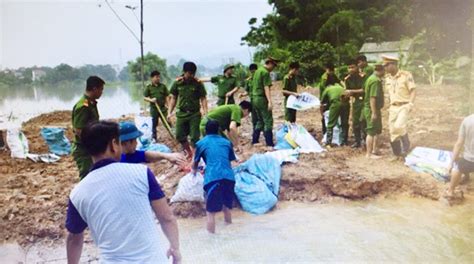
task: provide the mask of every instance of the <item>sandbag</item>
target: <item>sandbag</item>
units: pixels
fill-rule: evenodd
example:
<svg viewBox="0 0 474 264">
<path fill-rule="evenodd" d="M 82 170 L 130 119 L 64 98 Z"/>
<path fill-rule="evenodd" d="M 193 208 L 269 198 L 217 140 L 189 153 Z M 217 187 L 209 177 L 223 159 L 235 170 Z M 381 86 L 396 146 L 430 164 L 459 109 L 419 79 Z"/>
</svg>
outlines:
<svg viewBox="0 0 474 264">
<path fill-rule="evenodd" d="M 321 146 L 307 130 L 303 126 L 299 125 L 295 125 L 290 127 L 289 131 L 285 137 L 286 141 L 295 148 L 299 146 L 299 152 L 304 153 L 320 153 L 325 151 Z"/>
<path fill-rule="evenodd" d="M 257 215 L 266 213 L 275 206 L 278 200 L 278 196 L 281 174 L 280 162 L 272 156 L 261 154 L 255 154 L 247 161 L 234 169 L 235 177 L 235 186 L 234 191 L 243 209 L 248 212 Z"/>
<path fill-rule="evenodd" d="M 290 123 L 286 122 L 277 130 L 276 135 L 276 143 L 274 147 L 277 150 L 293 149 L 293 147 L 286 141 L 285 137 L 289 130 Z"/>
<path fill-rule="evenodd" d="M 299 148 L 295 149 L 289 149 L 267 152 L 264 154 L 272 157 L 278 160 L 281 166 L 284 163 L 296 163 L 298 162 L 299 152 Z"/>
<path fill-rule="evenodd" d="M 405 165 L 418 172 L 422 172 L 430 174 L 437 180 L 445 182 L 449 181 L 450 176 L 448 170 L 448 168 L 452 160 L 453 156 L 453 152 L 423 147 L 417 147 L 410 152 L 405 159 Z"/>
<path fill-rule="evenodd" d="M 71 150 L 71 145 L 69 141 L 65 136 L 64 133 L 64 128 L 54 127 L 43 127 L 45 128 L 41 128 L 40 134 L 46 142 L 48 146 L 50 152 L 57 155 L 66 155 L 70 154 Z"/>
<path fill-rule="evenodd" d="M 19 158 L 24 159 L 26 158 L 28 153 L 29 153 L 28 142 L 26 137 L 22 131 L 18 127 L 16 128 L 11 128 L 7 130 L 7 134 L 6 138 L 8 147 L 10 150 L 12 159 L 13 158 Z"/>
<path fill-rule="evenodd" d="M 338 121 L 336 125 L 333 129 L 333 137 L 332 144 L 340 146 L 342 142 L 341 123 L 340 118 L 338 118 Z M 327 128 L 328 125 L 329 119 L 329 111 L 325 111 L 323 115 L 324 115 L 324 120 Z M 322 142 L 326 142 L 327 137 L 327 133 L 326 132 L 323 136 Z"/>
<path fill-rule="evenodd" d="M 138 149 L 138 144 L 137 143 L 137 148 L 138 150 L 149 151 L 157 151 L 163 153 L 172 153 L 172 150 L 167 146 L 163 144 L 157 143 L 150 143 L 152 144 L 142 145 Z"/>
<path fill-rule="evenodd" d="M 204 183 L 203 175 L 198 171 L 195 176 L 193 173 L 189 173 L 182 177 L 179 182 L 177 189 L 175 193 L 170 200 L 171 203 L 178 202 L 189 202 L 193 201 L 204 202 L 204 198 L 203 181 Z"/>
<path fill-rule="evenodd" d="M 298 110 L 300 111 L 309 109 L 315 107 L 319 107 L 320 105 L 320 99 L 315 96 L 309 93 L 304 92 L 299 95 L 301 96 L 296 97 L 292 95 L 288 96 L 286 107 L 291 109 Z"/>
</svg>

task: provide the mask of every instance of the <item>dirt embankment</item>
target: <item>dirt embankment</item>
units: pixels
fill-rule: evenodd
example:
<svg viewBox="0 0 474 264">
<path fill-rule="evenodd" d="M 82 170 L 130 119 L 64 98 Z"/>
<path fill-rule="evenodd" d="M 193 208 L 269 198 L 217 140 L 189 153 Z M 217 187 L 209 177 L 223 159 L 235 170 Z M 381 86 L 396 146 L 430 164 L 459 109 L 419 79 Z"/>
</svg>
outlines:
<svg viewBox="0 0 474 264">
<path fill-rule="evenodd" d="M 281 189 L 279 199 L 312 202 L 328 202 L 335 199 L 359 200 L 381 195 L 404 194 L 438 200 L 445 185 L 428 175 L 414 173 L 400 162 L 396 163 L 390 162 L 388 157 L 390 152 L 386 124 L 386 111 L 384 111 L 383 153 L 385 157 L 377 161 L 367 160 L 361 150 L 353 150 L 348 147 L 331 149 L 323 154 L 309 154 L 301 155 L 298 163 L 283 166 L 282 171 Z M 70 190 L 78 181 L 78 175 L 72 156 L 63 157 L 58 163 L 52 164 L 34 163 L 28 160 L 11 159 L 9 151 L 0 151 L 0 240 L 11 242 L 15 240 L 25 245 L 42 238 L 57 239 L 63 237 L 67 200 Z M 418 100 L 410 121 L 410 136 L 414 146 L 428 146 L 450 150 L 455 140 L 457 130 L 462 118 L 460 114 L 460 106 L 467 103 L 464 89 L 455 86 L 436 89 L 422 85 L 418 90 Z M 60 111 L 39 116 L 23 124 L 23 129 L 28 139 L 31 153 L 45 153 L 49 150 L 38 132 L 42 126 L 65 126 L 67 138 L 72 139 L 69 111 Z M 183 173 L 175 166 L 165 161 L 149 165 L 154 172 L 168 197 L 172 196 Z M 319 140 L 321 139 L 321 123 L 318 108 L 298 113 L 297 121 Z M 250 143 L 251 127 L 250 120 L 244 120 L 241 129 L 241 141 L 244 150 L 240 157 L 245 160 L 255 153 L 264 152 L 265 147 L 252 147 Z M 178 203 L 172 205 L 175 214 L 181 217 L 196 217 L 204 215 L 204 206 L 199 203 Z M 278 83 L 273 91 L 274 105 L 275 128 L 283 122 L 283 110 L 281 93 Z M 160 141 L 178 150 L 165 131 L 159 127 Z M 317 90 L 303 90 L 317 95 Z M 471 187 L 464 187 L 466 192 Z"/>
</svg>

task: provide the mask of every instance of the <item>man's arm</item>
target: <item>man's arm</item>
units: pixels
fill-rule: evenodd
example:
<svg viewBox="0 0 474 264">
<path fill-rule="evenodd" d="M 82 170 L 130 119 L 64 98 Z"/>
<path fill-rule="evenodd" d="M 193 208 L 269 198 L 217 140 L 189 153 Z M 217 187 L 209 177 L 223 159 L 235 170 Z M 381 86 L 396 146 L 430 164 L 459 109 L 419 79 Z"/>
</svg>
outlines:
<svg viewBox="0 0 474 264">
<path fill-rule="evenodd" d="M 183 154 L 179 153 L 164 153 L 156 151 L 145 151 L 145 158 L 147 162 L 154 162 L 165 159 L 173 163 L 181 164 L 187 161 Z"/>
<path fill-rule="evenodd" d="M 454 165 L 454 163 L 459 157 L 462 149 L 464 145 L 464 137 L 463 133 L 460 132 L 458 136 L 458 138 L 453 148 L 453 158 L 450 163 L 450 164 L 448 169 L 450 173 Z M 462 127 L 461 130 L 462 132 Z"/>
<path fill-rule="evenodd" d="M 293 92 L 286 90 L 282 90 L 283 95 L 288 95 L 288 96 L 292 95 L 296 97 L 300 96 L 299 95 L 297 92 Z"/>
<path fill-rule="evenodd" d="M 153 200 L 151 203 L 154 212 L 156 216 L 160 223 L 161 228 L 163 232 L 167 238 L 170 244 L 170 248 L 168 252 L 168 256 L 173 256 L 173 263 L 179 263 L 181 259 L 180 251 L 179 238 L 179 234 L 178 227 L 176 219 L 167 203 L 166 198 L 162 198 L 157 200 Z"/>
<path fill-rule="evenodd" d="M 233 90 L 229 91 L 226 95 L 226 97 L 229 97 L 236 93 L 239 89 L 239 88 L 237 85 Z"/>
<path fill-rule="evenodd" d="M 410 92 L 410 104 L 411 104 L 413 105 L 415 101 L 416 97 L 416 89 L 411 89 Z"/>
<path fill-rule="evenodd" d="M 372 97 L 374 96 L 370 97 L 370 106 L 372 114 L 371 119 L 374 120 L 378 119 L 379 117 L 377 115 L 376 101 L 376 97 Z"/>
<path fill-rule="evenodd" d="M 265 95 L 268 101 L 268 109 L 271 110 L 272 108 L 271 92 L 271 86 L 265 86 L 264 88 L 265 92 Z"/>
<path fill-rule="evenodd" d="M 80 260 L 83 246 L 84 237 L 83 233 L 76 234 L 72 233 L 69 232 L 67 238 L 67 242 L 66 248 L 67 246 L 67 254 L 68 264 L 78 264 Z"/>
<path fill-rule="evenodd" d="M 169 103 L 169 107 L 168 118 L 171 117 L 173 112 L 176 105 L 176 97 L 174 95 L 170 95 Z"/>
<path fill-rule="evenodd" d="M 207 115 L 208 111 L 208 105 L 207 98 L 205 97 L 201 97 L 200 100 L 201 106 L 203 113 L 201 114 L 206 115 Z"/>
<path fill-rule="evenodd" d="M 156 102 L 156 98 L 146 97 L 144 97 L 144 101 L 151 103 L 155 103 Z"/>
<path fill-rule="evenodd" d="M 235 121 L 231 121 L 229 128 L 229 138 L 235 147 L 238 149 L 238 129 L 237 122 Z"/>
</svg>

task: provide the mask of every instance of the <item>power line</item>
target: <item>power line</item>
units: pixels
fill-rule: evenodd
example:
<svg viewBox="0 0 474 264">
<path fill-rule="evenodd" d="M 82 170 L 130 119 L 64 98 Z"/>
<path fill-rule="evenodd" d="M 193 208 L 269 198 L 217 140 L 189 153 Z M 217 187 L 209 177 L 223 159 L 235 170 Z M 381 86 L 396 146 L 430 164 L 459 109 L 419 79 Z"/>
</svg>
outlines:
<svg viewBox="0 0 474 264">
<path fill-rule="evenodd" d="M 117 13 L 108 1 L 109 0 L 103 0 L 105 1 L 107 5 L 117 18 L 127 29 L 134 37 L 140 44 L 141 42 L 137 35 L 133 31 L 122 19 Z"/>
</svg>

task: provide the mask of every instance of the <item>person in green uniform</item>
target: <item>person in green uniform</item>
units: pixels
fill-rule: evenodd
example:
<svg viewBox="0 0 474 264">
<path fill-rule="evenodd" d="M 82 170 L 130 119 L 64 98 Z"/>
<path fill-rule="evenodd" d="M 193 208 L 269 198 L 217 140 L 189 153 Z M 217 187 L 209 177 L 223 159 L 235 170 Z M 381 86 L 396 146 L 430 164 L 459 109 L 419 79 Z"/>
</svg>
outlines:
<svg viewBox="0 0 474 264">
<path fill-rule="evenodd" d="M 241 124 L 241 119 L 248 117 L 252 109 L 250 102 L 246 101 L 242 101 L 239 105 L 223 105 L 213 109 L 202 120 L 200 124 L 200 128 L 202 136 L 206 136 L 205 132 L 206 124 L 211 120 L 217 121 L 219 124 L 219 129 L 218 133 L 222 136 L 228 137 L 238 153 L 240 150 L 238 138 L 238 128 Z"/>
<path fill-rule="evenodd" d="M 196 63 L 190 62 L 186 62 L 183 66 L 183 75 L 177 78 L 171 87 L 170 92 L 171 95 L 169 107 L 168 121 L 170 119 L 176 106 L 177 106 L 176 119 L 176 138 L 182 145 L 183 149 L 189 157 L 192 157 L 192 148 L 200 137 L 199 125 L 201 120 L 201 114 L 207 114 L 207 95 L 204 84 L 194 77 L 197 69 Z M 191 147 L 188 141 L 188 135 L 191 141 Z"/>
<path fill-rule="evenodd" d="M 96 76 L 90 76 L 86 82 L 86 89 L 85 93 L 74 106 L 72 112 L 72 123 L 74 138 L 72 149 L 72 154 L 78 168 L 80 180 L 83 179 L 88 173 L 92 165 L 92 158 L 87 152 L 81 141 L 81 133 L 83 128 L 85 128 L 88 123 L 99 120 L 99 115 L 97 107 L 97 101 L 101 96 L 103 92 L 105 82 L 100 78 Z"/>
<path fill-rule="evenodd" d="M 253 101 L 252 106 L 255 110 L 257 120 L 256 123 L 252 138 L 252 144 L 258 143 L 261 131 L 264 132 L 265 141 L 267 146 L 272 147 L 274 146 L 273 139 L 273 124 L 271 92 L 272 80 L 270 74 L 277 65 L 278 60 L 270 57 L 265 60 L 264 66 L 257 69 L 252 80 L 252 91 L 251 96 Z"/>
<path fill-rule="evenodd" d="M 367 135 L 366 142 L 366 148 L 367 152 L 366 156 L 369 158 L 376 159 L 380 158 L 378 148 L 378 138 L 382 131 L 382 119 L 381 110 L 384 105 L 384 94 L 382 82 L 382 79 L 385 73 L 383 65 L 376 65 L 374 74 L 367 78 L 365 85 L 365 89 L 364 106 L 363 113 L 367 124 L 366 131 Z"/>
<path fill-rule="evenodd" d="M 335 77 L 337 83 L 341 83 L 339 79 L 335 73 L 335 67 L 333 63 L 329 62 L 324 65 L 325 72 L 322 75 L 318 86 L 319 88 L 319 96 L 320 100 L 322 99 L 322 95 L 326 86 L 327 76 L 331 75 Z M 322 115 L 322 119 L 321 120 L 322 124 L 322 128 L 323 134 L 326 134 L 327 130 L 326 129 L 326 123 L 324 119 L 324 115 Z"/>
<path fill-rule="evenodd" d="M 202 78 L 201 81 L 205 82 L 209 81 L 217 86 L 217 97 L 218 95 L 217 107 L 225 104 L 235 104 L 234 95 L 238 90 L 239 86 L 237 78 L 233 75 L 233 71 L 236 66 L 229 64 L 224 67 L 223 75 L 220 75 L 209 78 Z"/>
<path fill-rule="evenodd" d="M 359 74 L 363 79 L 364 83 L 364 85 L 367 80 L 374 72 L 374 68 L 368 64 L 367 59 L 368 58 L 364 55 L 360 55 L 356 58 L 356 62 L 359 69 Z"/>
<path fill-rule="evenodd" d="M 362 130 L 365 129 L 361 121 L 362 112 L 363 108 L 364 96 L 364 85 L 363 78 L 359 74 L 359 70 L 357 64 L 355 60 L 351 60 L 347 63 L 349 74 L 345 77 L 344 81 L 346 89 L 346 95 L 351 97 L 352 101 L 352 127 L 355 141 L 351 148 L 360 148 L 362 145 Z"/>
<path fill-rule="evenodd" d="M 248 95 L 251 105 L 253 101 L 251 95 L 253 78 L 254 74 L 258 67 L 257 64 L 253 63 L 251 64 L 250 64 L 248 68 L 249 72 L 249 75 L 245 81 L 245 85 L 244 86 L 245 92 L 241 94 L 240 95 L 241 98 L 247 97 Z M 255 113 L 255 109 L 252 108 L 251 115 L 251 119 L 253 131 L 255 131 L 255 129 L 257 121 L 257 114 Z"/>
<path fill-rule="evenodd" d="M 325 84 L 325 89 L 322 96 L 321 103 L 321 113 L 323 113 L 329 109 L 329 119 L 328 121 L 325 146 L 332 146 L 333 134 L 333 130 L 337 123 L 339 118 L 341 119 L 341 129 L 343 141 L 341 145 L 345 145 L 347 142 L 347 138 L 349 126 L 348 122 L 349 110 L 349 105 L 348 98 L 344 94 L 345 90 L 343 86 L 340 85 L 336 76 L 334 75 L 328 75 Z"/>
<path fill-rule="evenodd" d="M 159 106 L 162 113 L 166 119 L 167 113 L 167 106 L 168 97 L 169 93 L 166 85 L 160 82 L 160 72 L 155 70 L 150 75 L 151 79 L 151 83 L 145 88 L 144 95 L 144 100 L 150 103 L 150 113 L 152 117 L 152 135 L 153 139 L 157 140 L 157 130 L 158 120 L 162 118 L 159 113 L 156 104 Z M 162 122 L 166 122 L 163 119 Z"/>
<path fill-rule="evenodd" d="M 296 110 L 294 109 L 290 109 L 286 107 L 287 101 L 289 96 L 292 95 L 299 98 L 299 94 L 297 92 L 297 77 L 299 73 L 299 70 L 300 66 L 298 62 L 292 62 L 289 66 L 289 70 L 288 74 L 284 76 L 283 83 L 283 88 L 282 92 L 285 98 L 284 101 L 285 120 L 293 124 L 294 123 L 296 122 Z"/>
</svg>

